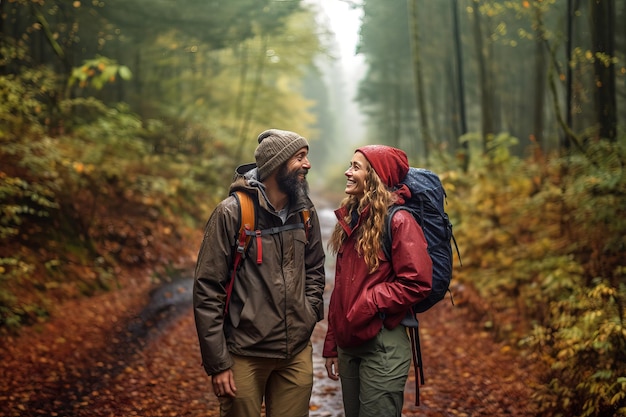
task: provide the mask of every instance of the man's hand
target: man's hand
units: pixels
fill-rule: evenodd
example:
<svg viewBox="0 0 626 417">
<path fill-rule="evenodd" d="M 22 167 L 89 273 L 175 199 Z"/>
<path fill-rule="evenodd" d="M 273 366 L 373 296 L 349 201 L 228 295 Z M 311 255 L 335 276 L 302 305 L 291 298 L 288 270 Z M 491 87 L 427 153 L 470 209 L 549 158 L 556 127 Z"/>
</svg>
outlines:
<svg viewBox="0 0 626 417">
<path fill-rule="evenodd" d="M 219 397 L 224 396 L 228 396 L 235 397 L 237 389 L 235 385 L 233 371 L 230 369 L 227 370 L 212 376 L 212 384 L 214 393 Z"/>
<path fill-rule="evenodd" d="M 338 363 L 338 357 L 328 357 L 330 358 L 326 358 L 325 366 L 327 371 L 328 377 L 333 380 L 338 380 L 339 378 Z"/>
</svg>

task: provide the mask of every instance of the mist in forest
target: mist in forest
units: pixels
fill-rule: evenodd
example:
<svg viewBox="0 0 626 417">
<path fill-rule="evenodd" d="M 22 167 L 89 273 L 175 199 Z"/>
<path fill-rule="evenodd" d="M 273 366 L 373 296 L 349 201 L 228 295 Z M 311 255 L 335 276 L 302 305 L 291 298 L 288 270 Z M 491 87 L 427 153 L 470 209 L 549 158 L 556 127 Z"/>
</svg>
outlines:
<svg viewBox="0 0 626 417">
<path fill-rule="evenodd" d="M 55 393 L 75 386 L 76 346 L 83 350 L 88 340 L 110 341 L 129 317 L 108 321 L 99 319 L 127 312 L 129 303 L 138 308 L 150 287 L 192 270 L 205 223 L 217 204 L 228 196 L 235 166 L 253 161 L 258 134 L 271 127 L 296 131 L 310 140 L 311 190 L 330 219 L 346 185 L 344 171 L 355 147 L 363 143 L 380 143 L 405 149 L 412 165 L 436 171 L 447 193 L 447 210 L 463 260 L 454 273 L 454 294 L 465 325 L 455 335 L 476 329 L 482 340 L 497 340 L 498 348 L 481 351 L 530 361 L 537 381 L 530 384 L 515 375 L 486 375 L 496 389 L 509 389 L 513 380 L 534 392 L 517 391 L 543 415 L 625 416 L 626 231 L 626 0 L 578 1 L 550 0 L 100 0 L 0 0 L 0 353 L 13 372 L 1 382 L 23 394 L 0 395 L 0 402 L 9 401 L 17 414 L 42 400 L 56 402 Z M 93 389 L 89 386 L 67 393 L 67 403 L 112 414 L 98 403 L 135 406 L 134 391 Z M 115 349 L 109 362 L 82 355 L 84 373 L 107 372 L 107 380 L 134 383 L 134 368 L 120 366 Z M 491 393 L 479 380 L 465 378 L 470 389 L 435 405 L 461 403 L 474 408 L 459 413 L 476 415 L 474 390 Z M 150 394 L 157 386 L 169 392 L 169 373 L 146 380 L 146 402 L 157 408 L 169 402 Z M 457 362 L 474 367 L 469 355 L 445 337 L 439 346 L 462 357 L 443 361 L 444 366 Z M 109 300 L 98 314 L 85 315 L 82 307 L 103 294 Z M 89 325 L 53 325 L 58 333 L 45 331 L 62 312 Z M 458 389 L 448 381 L 465 373 L 452 368 L 441 376 L 441 387 Z M 38 343 L 12 343 L 23 328 L 29 331 Z M 517 398 L 504 391 L 502 411 L 519 407 Z M 175 404 L 204 407 L 182 395 Z M 109 369 L 123 370 L 124 379 L 110 378 Z M 60 365 L 54 372 L 33 372 L 51 364 Z M 76 328 L 74 345 L 62 332 Z M 111 395 L 123 392 L 131 395 L 122 401 Z M 178 364 L 166 355 L 162 365 Z M 526 374 L 526 362 L 515 368 Z"/>
<path fill-rule="evenodd" d="M 312 161 L 315 165 L 311 177 L 313 182 L 322 188 L 327 186 L 328 179 L 325 174 L 329 169 L 335 172 L 335 176 L 340 177 L 341 170 L 346 166 L 354 149 L 367 140 L 367 121 L 359 107 L 357 96 L 359 84 L 365 73 L 365 63 L 362 55 L 357 54 L 357 49 L 362 13 L 362 9 L 353 7 L 347 2 L 332 0 L 308 0 L 316 15 L 316 20 L 320 28 L 329 28 L 328 53 L 317 59 L 329 97 L 329 107 L 332 114 L 331 127 L 326 131 L 330 138 L 318 138 L 326 151 L 321 158 L 317 153 L 312 151 Z M 313 147 L 318 146 L 315 141 Z"/>
<path fill-rule="evenodd" d="M 334 106 L 337 110 L 335 122 L 338 126 L 336 141 L 348 144 L 355 144 L 362 143 L 366 137 L 366 120 L 359 108 L 357 100 L 358 86 L 365 73 L 365 63 L 362 55 L 357 54 L 357 47 L 362 14 L 362 9 L 351 7 L 348 3 L 334 0 L 308 0 L 318 7 L 318 18 L 322 25 L 327 25 L 330 29 L 335 38 L 334 49 L 331 53 L 331 59 L 325 68 L 326 81 L 336 104 Z"/>
</svg>

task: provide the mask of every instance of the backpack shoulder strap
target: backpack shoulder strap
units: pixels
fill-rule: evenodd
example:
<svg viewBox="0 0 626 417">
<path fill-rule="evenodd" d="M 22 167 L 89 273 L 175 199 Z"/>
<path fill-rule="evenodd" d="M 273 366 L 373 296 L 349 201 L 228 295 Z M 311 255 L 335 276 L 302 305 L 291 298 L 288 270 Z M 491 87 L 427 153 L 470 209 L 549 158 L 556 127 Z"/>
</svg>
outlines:
<svg viewBox="0 0 626 417">
<path fill-rule="evenodd" d="M 406 207 L 399 205 L 394 205 L 389 208 L 385 223 L 383 238 L 383 243 L 382 248 L 385 255 L 390 262 L 391 260 L 392 228 L 392 219 L 394 214 L 398 211 L 403 209 L 409 211 L 411 210 Z"/>
<path fill-rule="evenodd" d="M 308 209 L 304 209 L 301 213 L 302 220 L 304 225 L 305 233 L 308 240 L 311 219 L 310 221 L 310 212 Z"/>
<path fill-rule="evenodd" d="M 240 221 L 239 234 L 240 238 L 239 245 L 243 246 L 245 252 L 250 242 L 250 235 L 245 240 L 245 242 L 241 242 L 241 237 L 246 235 L 244 230 L 254 230 L 256 226 L 255 208 L 253 200 L 250 195 L 242 191 L 235 191 L 235 195 L 239 203 L 240 209 Z"/>
<path fill-rule="evenodd" d="M 233 194 L 238 201 L 240 210 L 239 221 L 239 226 L 237 246 L 235 256 L 235 263 L 237 264 L 241 258 L 245 257 L 246 252 L 251 240 L 252 235 L 249 233 L 256 229 L 256 208 L 252 197 L 248 193 L 241 191 L 235 191 Z"/>
<path fill-rule="evenodd" d="M 227 313 L 236 273 L 250 243 L 252 236 L 246 233 L 246 231 L 254 230 L 256 225 L 256 212 L 254 202 L 250 195 L 242 191 L 235 191 L 233 194 L 238 201 L 240 210 L 239 223 L 239 230 L 237 236 L 237 246 L 234 254 L 233 263 L 233 268 L 231 274 L 231 278 L 227 284 L 226 293 L 225 308 L 224 312 Z"/>
</svg>

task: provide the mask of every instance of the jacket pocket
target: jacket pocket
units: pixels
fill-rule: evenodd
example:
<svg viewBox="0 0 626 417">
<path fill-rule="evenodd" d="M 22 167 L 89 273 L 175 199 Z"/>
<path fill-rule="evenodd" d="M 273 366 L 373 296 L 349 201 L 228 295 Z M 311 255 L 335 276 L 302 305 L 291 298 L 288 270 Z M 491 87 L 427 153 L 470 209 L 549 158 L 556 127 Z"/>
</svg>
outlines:
<svg viewBox="0 0 626 417">
<path fill-rule="evenodd" d="M 357 299 L 354 305 L 346 314 L 346 325 L 350 335 L 350 340 L 349 345 L 354 346 L 362 343 L 373 338 L 379 332 L 382 327 L 383 320 L 378 313 L 376 306 L 373 301 L 370 291 L 364 291 Z"/>
</svg>

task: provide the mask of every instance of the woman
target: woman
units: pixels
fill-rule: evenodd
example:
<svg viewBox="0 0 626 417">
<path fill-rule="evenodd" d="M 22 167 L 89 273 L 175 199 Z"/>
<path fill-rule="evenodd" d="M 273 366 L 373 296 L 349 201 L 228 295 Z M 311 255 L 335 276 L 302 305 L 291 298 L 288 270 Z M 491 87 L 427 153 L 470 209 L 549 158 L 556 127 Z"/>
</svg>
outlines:
<svg viewBox="0 0 626 417">
<path fill-rule="evenodd" d="M 406 155 L 402 150 L 382 145 L 370 145 L 357 149 L 345 174 L 347 178 L 345 192 L 347 196 L 335 213 L 338 220 L 328 246 L 337 257 L 335 283 L 329 306 L 328 328 L 323 354 L 329 379 L 341 380 L 345 417 L 372 417 L 401 416 L 404 397 L 404 389 L 410 368 L 411 356 L 410 342 L 405 327 L 400 324 L 410 306 L 423 299 L 430 293 L 432 281 L 432 263 L 427 251 L 427 242 L 419 225 L 407 211 L 399 210 L 391 220 L 392 239 L 391 259 L 386 259 L 382 246 L 388 208 L 394 204 L 402 204 L 410 195 L 408 188 L 400 183 L 407 173 L 409 166 Z"/>
</svg>

